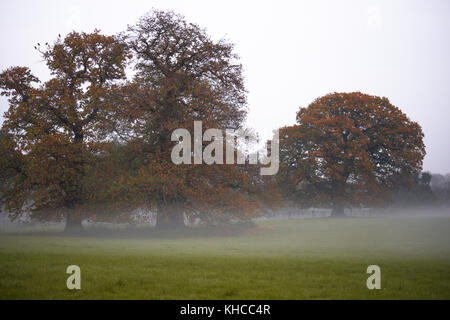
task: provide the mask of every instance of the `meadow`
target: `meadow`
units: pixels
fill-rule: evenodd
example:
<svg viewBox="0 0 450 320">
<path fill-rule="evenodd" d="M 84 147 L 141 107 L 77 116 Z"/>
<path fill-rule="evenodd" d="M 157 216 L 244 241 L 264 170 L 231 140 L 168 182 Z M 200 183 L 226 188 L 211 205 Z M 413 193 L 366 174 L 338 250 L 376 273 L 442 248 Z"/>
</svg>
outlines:
<svg viewBox="0 0 450 320">
<path fill-rule="evenodd" d="M 0 236 L 0 299 L 450 299 L 450 217 L 417 218 L 374 218 L 257 220 L 254 226 L 236 233 L 190 230 L 182 234 L 157 234 L 149 228 L 103 232 L 96 229 L 87 230 L 84 236 L 67 236 L 56 230 L 43 230 L 1 231 Z M 81 290 L 68 290 L 66 286 L 66 269 L 68 265 L 78 265 L 81 269 Z M 381 290 L 370 290 L 366 287 L 367 267 L 373 264 L 381 267 Z"/>
</svg>

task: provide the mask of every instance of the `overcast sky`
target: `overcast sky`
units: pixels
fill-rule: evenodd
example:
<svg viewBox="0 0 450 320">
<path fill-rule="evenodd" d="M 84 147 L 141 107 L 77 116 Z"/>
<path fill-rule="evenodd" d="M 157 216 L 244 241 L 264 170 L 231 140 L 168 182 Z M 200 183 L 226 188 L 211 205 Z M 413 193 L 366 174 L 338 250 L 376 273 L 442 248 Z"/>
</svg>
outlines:
<svg viewBox="0 0 450 320">
<path fill-rule="evenodd" d="M 171 9 L 203 27 L 215 40 L 224 37 L 236 44 L 236 50 L 244 67 L 249 101 L 248 125 L 267 138 L 273 129 L 294 123 L 298 107 L 305 107 L 316 98 L 331 92 L 357 91 L 386 97 L 423 128 L 427 153 L 423 169 L 443 173 L 450 171 L 450 1 L 402 1 L 398 0 L 380 1 L 342 1 L 338 0 L 322 1 L 230 1 L 169 1 L 124 1 L 100 0 L 78 1 L 58 0 L 36 1 L 0 0 L 0 70 L 16 65 L 27 66 L 41 79 L 47 80 L 49 75 L 45 65 L 33 47 L 38 42 L 53 42 L 59 34 L 63 36 L 73 30 L 89 32 L 96 28 L 107 34 L 114 34 L 123 30 L 152 8 Z M 8 102 L 2 96 L 0 103 L 0 114 L 8 109 Z"/>
</svg>

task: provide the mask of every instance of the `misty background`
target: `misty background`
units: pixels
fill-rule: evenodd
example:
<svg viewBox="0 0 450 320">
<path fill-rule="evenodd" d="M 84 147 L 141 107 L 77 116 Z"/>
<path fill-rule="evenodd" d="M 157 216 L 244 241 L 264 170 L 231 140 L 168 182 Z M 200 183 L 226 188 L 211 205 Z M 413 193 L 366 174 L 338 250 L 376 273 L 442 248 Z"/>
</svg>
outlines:
<svg viewBox="0 0 450 320">
<path fill-rule="evenodd" d="M 49 76 L 45 64 L 34 47 L 37 43 L 54 42 L 60 33 L 63 37 L 72 30 L 90 32 L 97 28 L 107 35 L 123 31 L 151 8 L 169 9 L 184 15 L 188 21 L 197 23 L 216 39 L 225 38 L 233 42 L 244 66 L 249 106 L 247 125 L 259 132 L 263 140 L 270 138 L 273 129 L 295 123 L 295 115 L 300 107 L 305 107 L 316 98 L 331 92 L 346 92 L 357 91 L 386 97 L 423 128 L 427 150 L 423 170 L 444 174 L 450 172 L 450 150 L 448 140 L 450 133 L 449 119 L 450 45 L 448 39 L 450 32 L 450 1 L 417 1 L 177 1 L 173 0 L 155 1 L 59 1 L 55 0 L 37 1 L 0 1 L 0 38 L 3 48 L 0 52 L 0 71 L 12 66 L 28 66 L 34 74 L 45 81 Z M 0 97 L 0 115 L 8 109 L 7 99 Z"/>
</svg>

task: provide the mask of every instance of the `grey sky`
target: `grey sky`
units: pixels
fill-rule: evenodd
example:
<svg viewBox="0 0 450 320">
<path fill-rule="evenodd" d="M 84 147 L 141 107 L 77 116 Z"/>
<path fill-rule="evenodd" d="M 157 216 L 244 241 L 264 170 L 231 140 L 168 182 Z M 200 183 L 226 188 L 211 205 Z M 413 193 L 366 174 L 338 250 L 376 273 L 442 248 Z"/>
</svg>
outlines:
<svg viewBox="0 0 450 320">
<path fill-rule="evenodd" d="M 264 138 L 268 138 L 273 129 L 294 123 L 296 113 L 300 106 L 306 106 L 316 98 L 330 92 L 357 91 L 387 97 L 413 120 L 419 122 L 424 131 L 427 153 L 423 169 L 443 173 L 450 172 L 450 1 L 399 1 L 342 1 L 338 0 L 322 1 L 192 1 L 99 1 L 52 0 L 42 1 L 1 1 L 0 6 L 0 71 L 14 65 L 29 66 L 34 74 L 45 80 L 49 77 L 45 65 L 32 47 L 37 43 L 53 42 L 59 34 L 63 36 L 72 30 L 91 31 L 96 28 L 109 35 L 125 30 L 127 25 L 135 23 L 139 17 L 152 8 L 171 9 L 203 27 L 216 39 L 225 37 L 236 44 L 236 49 L 244 66 L 249 97 L 248 125 L 256 129 Z M 0 98 L 0 114 L 7 110 L 8 105 L 6 99 Z"/>
</svg>

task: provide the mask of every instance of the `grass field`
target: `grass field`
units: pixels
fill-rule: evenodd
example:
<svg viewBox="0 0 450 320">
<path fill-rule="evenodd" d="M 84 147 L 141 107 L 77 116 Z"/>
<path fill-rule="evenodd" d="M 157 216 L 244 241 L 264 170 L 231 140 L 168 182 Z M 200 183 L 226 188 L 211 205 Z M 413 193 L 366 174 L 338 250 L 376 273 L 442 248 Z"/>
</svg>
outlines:
<svg viewBox="0 0 450 320">
<path fill-rule="evenodd" d="M 7 299 L 450 299 L 450 218 L 349 218 L 343 219 L 266 220 L 256 222 L 257 226 L 238 236 L 203 236 L 194 232 L 192 236 L 175 237 L 165 236 L 143 236 L 142 231 L 136 236 L 119 232 L 117 238 L 110 235 L 97 236 L 67 237 L 54 232 L 23 234 L 0 234 L 0 299 Z M 366 269 L 371 263 L 381 267 L 381 290 L 368 290 L 366 286 Z M 73 264 L 81 267 L 81 290 L 67 290 L 66 285 L 66 267 Z"/>
</svg>

